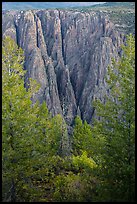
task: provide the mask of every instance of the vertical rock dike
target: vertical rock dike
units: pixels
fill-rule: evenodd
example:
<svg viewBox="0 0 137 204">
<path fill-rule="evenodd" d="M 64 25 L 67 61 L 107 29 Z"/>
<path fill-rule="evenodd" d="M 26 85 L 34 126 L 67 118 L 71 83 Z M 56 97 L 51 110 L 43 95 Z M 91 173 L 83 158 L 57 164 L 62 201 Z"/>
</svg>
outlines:
<svg viewBox="0 0 137 204">
<path fill-rule="evenodd" d="M 76 11 L 62 10 L 30 10 L 26 11 L 4 11 L 2 17 L 2 32 L 3 36 L 8 35 L 12 37 L 24 51 L 25 55 L 25 64 L 24 66 L 27 71 L 26 82 L 29 77 L 37 80 L 41 85 L 37 98 L 41 101 L 45 100 L 49 109 L 53 115 L 60 113 L 64 117 L 68 125 L 72 125 L 75 117 L 78 114 L 83 119 L 90 123 L 91 121 L 94 110 L 92 106 L 92 101 L 97 95 L 100 86 L 102 89 L 102 98 L 106 86 L 104 78 L 107 70 L 107 66 L 111 63 L 111 56 L 118 58 L 118 52 L 123 41 L 122 35 L 116 30 L 114 25 L 107 17 L 102 14 L 93 12 L 86 12 L 84 13 Z"/>
</svg>

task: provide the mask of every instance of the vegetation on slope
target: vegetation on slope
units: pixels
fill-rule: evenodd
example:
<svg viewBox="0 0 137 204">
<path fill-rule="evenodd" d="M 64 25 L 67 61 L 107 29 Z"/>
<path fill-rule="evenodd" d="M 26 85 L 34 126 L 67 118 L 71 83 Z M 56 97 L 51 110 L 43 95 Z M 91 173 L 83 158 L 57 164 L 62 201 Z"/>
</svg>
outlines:
<svg viewBox="0 0 137 204">
<path fill-rule="evenodd" d="M 2 139 L 2 185 L 3 201 L 10 202 L 43 202 L 53 202 L 57 201 L 64 202 L 81 202 L 95 202 L 99 201 L 103 202 L 111 201 L 116 202 L 121 201 L 135 201 L 135 190 L 134 186 L 135 178 L 135 123 L 135 44 L 134 37 L 131 35 L 127 37 L 127 45 L 123 47 L 123 54 L 118 63 L 113 60 L 112 66 L 108 70 L 106 80 L 110 88 L 109 94 L 105 99 L 105 103 L 97 99 L 94 103 L 96 114 L 101 119 L 94 121 L 93 128 L 86 122 L 83 123 L 79 117 L 76 118 L 73 134 L 69 140 L 65 123 L 60 115 L 52 117 L 48 111 L 45 102 L 41 106 L 38 102 L 32 104 L 31 98 L 38 91 L 39 87 L 35 81 L 30 79 L 30 87 L 27 91 L 24 87 L 24 77 L 25 71 L 22 69 L 24 60 L 23 51 L 8 36 L 3 40 L 2 53 Z"/>
<path fill-rule="evenodd" d="M 109 2 L 99 5 L 100 4 L 96 5 L 79 8 L 74 8 L 72 9 L 77 11 L 84 12 L 95 12 L 101 14 L 102 14 L 109 17 L 110 21 L 112 21 L 115 25 L 116 29 L 121 32 L 123 32 L 126 34 L 131 34 L 129 33 L 135 34 L 135 2 Z"/>
</svg>

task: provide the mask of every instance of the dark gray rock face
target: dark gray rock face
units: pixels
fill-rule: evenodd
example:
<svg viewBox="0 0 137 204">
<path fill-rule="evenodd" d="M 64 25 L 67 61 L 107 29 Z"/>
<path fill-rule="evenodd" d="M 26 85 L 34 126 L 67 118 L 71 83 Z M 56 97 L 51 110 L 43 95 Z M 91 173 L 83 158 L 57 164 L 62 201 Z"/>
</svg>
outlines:
<svg viewBox="0 0 137 204">
<path fill-rule="evenodd" d="M 116 31 L 115 26 L 106 17 L 101 14 L 97 14 L 94 12 L 85 13 L 73 11 L 49 10 L 30 10 L 28 11 L 14 11 L 4 12 L 2 16 L 2 30 L 3 36 L 10 35 L 23 49 L 25 53 L 25 69 L 27 69 L 27 75 L 26 80 L 30 77 L 35 79 L 40 83 L 41 87 L 37 96 L 41 102 L 45 99 L 49 109 L 52 113 L 54 115 L 59 113 L 63 115 L 68 125 L 72 124 L 75 116 L 78 115 L 84 120 L 91 121 L 94 110 L 92 106 L 92 99 L 97 96 L 99 87 L 102 87 L 102 98 L 105 91 L 106 84 L 104 78 L 107 70 L 107 66 L 111 63 L 111 56 L 118 58 L 118 53 L 120 50 L 120 46 L 123 41 L 124 37 L 123 35 Z"/>
</svg>

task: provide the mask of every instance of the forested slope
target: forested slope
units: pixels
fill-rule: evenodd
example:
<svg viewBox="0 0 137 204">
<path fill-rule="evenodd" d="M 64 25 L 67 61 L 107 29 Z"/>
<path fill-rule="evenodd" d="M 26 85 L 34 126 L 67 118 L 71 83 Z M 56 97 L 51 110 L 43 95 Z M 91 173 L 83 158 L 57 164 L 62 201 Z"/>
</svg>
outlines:
<svg viewBox="0 0 137 204">
<path fill-rule="evenodd" d="M 120 8 L 119 3 L 109 2 L 104 5 L 84 8 L 17 11 L 3 11 L 2 18 L 2 121 L 2 201 L 11 202 L 135 202 L 135 197 L 135 55 L 134 18 L 134 3 L 123 3 Z"/>
<path fill-rule="evenodd" d="M 119 61 L 113 60 L 112 64 L 109 68 L 105 79 L 109 89 L 109 94 L 105 95 L 104 102 L 98 98 L 95 98 L 92 104 L 95 109 L 95 114 L 97 119 L 93 121 L 93 126 L 90 126 L 85 120 L 84 124 L 79 117 L 76 117 L 73 133 L 70 138 L 67 129 L 66 124 L 63 118 L 59 115 L 52 117 L 47 108 L 45 101 L 40 105 L 38 101 L 34 103 L 32 99 L 40 88 L 36 81 L 29 79 L 30 82 L 27 91 L 24 86 L 23 53 L 21 49 L 8 37 L 3 40 L 2 61 L 2 130 L 2 182 L 3 201 L 10 202 L 18 202 L 23 201 L 36 202 L 43 201 L 48 202 L 81 201 L 85 202 L 108 201 L 118 202 L 135 201 L 135 78 L 135 43 L 134 38 L 131 34 L 127 39 L 127 45 L 123 47 L 123 54 Z"/>
</svg>

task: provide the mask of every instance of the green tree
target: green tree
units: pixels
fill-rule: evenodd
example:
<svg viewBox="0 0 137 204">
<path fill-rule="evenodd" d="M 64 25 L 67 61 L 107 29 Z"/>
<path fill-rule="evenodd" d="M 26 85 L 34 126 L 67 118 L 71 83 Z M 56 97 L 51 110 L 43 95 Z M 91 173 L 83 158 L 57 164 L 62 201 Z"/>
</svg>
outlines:
<svg viewBox="0 0 137 204">
<path fill-rule="evenodd" d="M 35 137 L 35 125 L 37 118 L 35 113 L 38 107 L 32 104 L 31 100 L 32 94 L 36 92 L 39 88 L 36 82 L 31 79 L 30 88 L 27 92 L 24 86 L 24 76 L 25 72 L 23 69 L 24 57 L 22 49 L 18 47 L 15 43 L 10 37 L 6 37 L 3 41 L 2 52 L 2 146 L 3 150 L 2 152 L 3 166 L 2 164 L 3 170 L 2 174 L 3 176 L 3 193 L 4 199 L 8 199 L 14 202 L 17 200 L 18 190 L 17 186 L 22 186 L 22 188 L 25 188 L 26 182 L 25 173 L 30 170 L 31 163 L 33 159 L 32 153 L 35 148 L 35 143 L 34 145 Z M 9 192 L 5 191 L 4 188 L 9 188 Z"/>
<path fill-rule="evenodd" d="M 78 115 L 75 119 L 75 122 L 72 140 L 72 146 L 73 152 L 76 156 L 77 155 L 81 154 L 81 150 L 84 150 L 89 152 L 91 148 L 92 144 L 92 137 L 90 124 L 89 126 L 85 120 L 84 124 Z"/>
<path fill-rule="evenodd" d="M 51 191 L 53 184 L 52 180 L 55 176 L 56 171 L 54 169 L 56 163 L 59 159 L 58 157 L 60 150 L 61 139 L 62 140 L 64 136 L 67 138 L 65 125 L 60 115 L 52 118 L 49 113 L 45 101 L 41 106 L 38 101 L 36 103 L 32 103 L 31 98 L 38 90 L 40 87 L 35 80 L 29 79 L 30 86 L 27 90 L 24 87 L 24 76 L 25 72 L 23 69 L 24 57 L 23 52 L 10 37 L 6 37 L 3 41 L 2 50 L 2 161 L 3 191 L 3 200 L 15 202 L 18 201 L 49 201 L 45 197 L 49 195 L 49 188 Z M 64 144 L 62 149 L 64 152 Z"/>
<path fill-rule="evenodd" d="M 123 53 L 121 57 L 118 62 L 112 59 L 112 65 L 108 67 L 108 72 L 106 77 L 106 81 L 109 87 L 109 94 L 105 96 L 105 103 L 98 99 L 94 103 L 96 111 L 96 115 L 101 118 L 99 120 L 95 120 L 94 125 L 94 134 L 99 136 L 103 138 L 104 142 L 104 146 L 102 149 L 102 154 L 105 161 L 101 164 L 102 186 L 102 192 L 100 190 L 100 196 L 102 194 L 102 199 L 105 201 L 134 201 L 135 189 L 134 190 L 135 168 L 135 104 L 135 41 L 133 36 L 129 35 L 127 38 L 126 45 L 122 46 Z"/>
<path fill-rule="evenodd" d="M 76 177 L 76 179 L 79 184 L 79 190 L 75 189 L 71 193 L 68 197 L 74 197 L 72 201 L 80 201 L 84 202 L 85 201 L 89 201 L 89 202 L 93 201 L 94 196 L 96 193 L 96 185 L 98 185 L 97 176 L 96 178 L 97 173 L 98 165 L 100 162 L 100 157 L 101 154 L 99 146 L 100 147 L 102 143 L 100 139 L 98 138 L 93 136 L 93 129 L 86 121 L 82 121 L 78 115 L 75 119 L 75 121 L 72 138 L 72 145 L 71 166 L 71 171 L 72 171 L 74 175 L 73 174 L 74 181 Z M 69 180 L 69 175 L 68 178 Z M 71 178 L 70 181 L 71 183 Z"/>
<path fill-rule="evenodd" d="M 101 161 L 102 155 L 102 150 L 101 148 L 104 143 L 103 138 L 102 138 L 99 136 L 94 137 L 95 128 L 91 127 L 92 126 L 85 121 L 83 123 L 79 116 L 78 115 L 75 119 L 74 130 L 73 129 L 72 142 L 72 153 L 76 156 L 81 155 L 82 152 L 85 151 L 87 152 L 88 156 L 92 157 L 98 165 Z"/>
<path fill-rule="evenodd" d="M 66 162 L 69 160 L 64 161 L 64 167 L 62 171 L 60 171 L 60 174 L 55 177 L 54 181 L 55 189 L 53 195 L 53 201 L 68 202 L 81 202 L 92 201 L 93 194 L 95 193 L 96 179 L 94 176 L 94 170 L 95 170 L 97 166 L 93 159 L 87 156 L 87 154 L 84 150 L 81 155 L 77 156 L 71 155 L 71 157 L 69 161 L 71 164 L 71 168 L 69 167 L 68 169 L 68 164 L 65 169 Z"/>
</svg>

